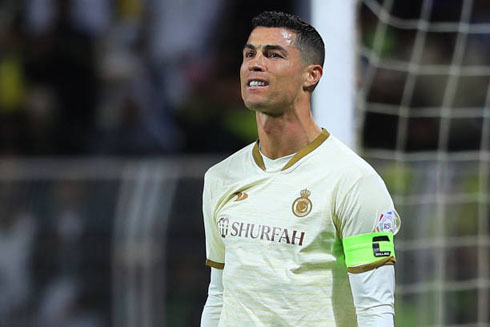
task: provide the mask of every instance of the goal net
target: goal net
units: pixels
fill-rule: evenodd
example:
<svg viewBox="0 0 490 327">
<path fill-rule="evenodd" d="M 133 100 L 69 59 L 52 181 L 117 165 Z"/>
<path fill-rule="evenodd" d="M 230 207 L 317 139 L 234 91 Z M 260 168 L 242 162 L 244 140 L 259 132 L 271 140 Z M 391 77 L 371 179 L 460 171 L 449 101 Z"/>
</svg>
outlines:
<svg viewBox="0 0 490 327">
<path fill-rule="evenodd" d="M 402 218 L 402 227 L 397 239 L 397 271 L 396 326 L 410 326 L 490 326 L 489 294 L 490 254 L 490 195 L 489 191 L 490 149 L 490 2 L 485 0 L 456 0 L 452 1 L 426 0 L 399 1 L 389 0 L 360 0 L 358 16 L 360 26 L 358 71 L 360 78 L 357 102 L 357 144 L 362 154 L 383 176 Z"/>
</svg>

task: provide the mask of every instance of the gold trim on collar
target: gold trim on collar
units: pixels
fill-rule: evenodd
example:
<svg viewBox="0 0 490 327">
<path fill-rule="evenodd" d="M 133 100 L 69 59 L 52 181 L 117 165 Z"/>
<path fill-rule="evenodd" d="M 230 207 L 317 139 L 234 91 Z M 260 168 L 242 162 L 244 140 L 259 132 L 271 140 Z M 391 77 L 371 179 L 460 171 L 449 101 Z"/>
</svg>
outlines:
<svg viewBox="0 0 490 327">
<path fill-rule="evenodd" d="M 320 135 L 309 144 L 307 145 L 299 151 L 290 160 L 282 169 L 283 171 L 289 168 L 305 156 L 314 150 L 324 142 L 329 136 L 328 130 L 322 129 L 322 131 Z"/>
<path fill-rule="evenodd" d="M 261 154 L 260 153 L 258 140 L 257 140 L 254 146 L 252 154 L 256 164 L 264 171 L 266 170 L 264 162 Z"/>
<path fill-rule="evenodd" d="M 321 134 L 310 143 L 303 148 L 295 154 L 281 170 L 283 171 L 293 166 L 294 164 L 321 145 L 330 135 L 328 131 L 323 128 Z M 259 141 L 257 140 L 254 146 L 252 153 L 255 162 L 261 169 L 265 171 L 266 169 L 262 156 L 259 150 Z"/>
</svg>

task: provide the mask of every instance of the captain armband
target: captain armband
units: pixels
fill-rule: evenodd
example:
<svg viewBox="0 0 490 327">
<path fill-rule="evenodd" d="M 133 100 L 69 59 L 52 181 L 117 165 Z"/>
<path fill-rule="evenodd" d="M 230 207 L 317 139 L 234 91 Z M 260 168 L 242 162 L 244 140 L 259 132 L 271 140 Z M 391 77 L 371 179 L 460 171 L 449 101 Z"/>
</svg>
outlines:
<svg viewBox="0 0 490 327">
<path fill-rule="evenodd" d="M 396 262 L 393 235 L 391 232 L 377 232 L 375 233 L 363 234 L 347 237 L 343 239 L 343 245 L 346 265 L 350 273 L 360 273 L 374 269 L 384 265 L 392 265 Z"/>
</svg>

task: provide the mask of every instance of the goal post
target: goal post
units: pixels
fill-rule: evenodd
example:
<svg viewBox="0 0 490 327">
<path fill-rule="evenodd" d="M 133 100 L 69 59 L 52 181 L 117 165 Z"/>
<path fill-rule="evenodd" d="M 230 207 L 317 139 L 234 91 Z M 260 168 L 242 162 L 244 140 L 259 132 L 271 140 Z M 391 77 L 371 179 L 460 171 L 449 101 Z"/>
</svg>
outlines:
<svg viewBox="0 0 490 327">
<path fill-rule="evenodd" d="M 490 8 L 487 1 L 469 0 L 444 1 L 428 0 L 399 1 L 393 0 L 311 0 L 311 22 L 319 31 L 326 43 L 326 58 L 323 78 L 313 95 L 313 110 L 316 120 L 348 145 L 354 148 L 379 171 L 386 183 L 402 218 L 402 228 L 396 239 L 397 257 L 396 326 L 473 326 L 477 327 L 490 326 L 490 235 L 490 44 Z"/>
<path fill-rule="evenodd" d="M 490 49 L 488 42 L 490 35 L 490 8 L 486 2 L 473 0 L 443 1 L 426 0 L 406 1 L 384 0 L 359 0 L 358 21 L 360 30 L 358 62 L 362 73 L 360 86 L 357 92 L 357 111 L 359 151 L 380 173 L 386 182 L 402 218 L 402 228 L 397 237 L 397 310 L 396 314 L 397 326 L 490 326 L 489 302 L 490 288 L 489 254 L 490 246 L 489 228 L 490 216 L 489 172 L 490 168 Z"/>
<path fill-rule="evenodd" d="M 311 21 L 322 37 L 326 46 L 326 52 L 323 76 L 314 93 L 312 106 L 315 119 L 319 125 L 326 128 L 330 132 L 351 148 L 355 148 L 354 104 L 355 98 L 355 51 L 356 37 L 355 18 L 357 1 L 351 0 L 340 1 L 336 0 L 311 0 Z"/>
</svg>

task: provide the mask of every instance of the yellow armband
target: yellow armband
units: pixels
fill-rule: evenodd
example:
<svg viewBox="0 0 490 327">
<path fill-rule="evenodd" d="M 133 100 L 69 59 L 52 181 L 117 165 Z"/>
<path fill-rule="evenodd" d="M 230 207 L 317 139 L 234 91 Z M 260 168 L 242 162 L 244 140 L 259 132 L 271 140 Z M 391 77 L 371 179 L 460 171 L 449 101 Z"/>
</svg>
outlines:
<svg viewBox="0 0 490 327">
<path fill-rule="evenodd" d="M 386 264 L 394 264 L 396 260 L 393 238 L 393 234 L 390 232 L 379 232 L 373 233 L 356 235 L 344 238 L 343 243 L 346 264 L 349 272 L 354 273 L 359 273 L 371 270 Z"/>
</svg>

